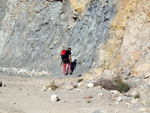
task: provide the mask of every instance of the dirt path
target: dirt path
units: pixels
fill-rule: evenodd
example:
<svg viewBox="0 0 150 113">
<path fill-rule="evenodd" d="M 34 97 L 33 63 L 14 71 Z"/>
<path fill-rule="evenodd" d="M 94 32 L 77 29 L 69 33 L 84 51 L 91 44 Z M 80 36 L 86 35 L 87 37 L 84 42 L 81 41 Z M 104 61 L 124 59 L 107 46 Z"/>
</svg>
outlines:
<svg viewBox="0 0 150 113">
<path fill-rule="evenodd" d="M 86 103 L 84 102 L 88 100 L 83 99 L 84 96 L 94 95 L 96 98 L 99 91 L 95 90 L 90 90 L 81 92 L 71 91 L 58 90 L 54 91 L 42 91 L 40 87 L 36 84 L 39 84 L 39 81 L 44 81 L 47 79 L 45 78 L 25 78 L 10 76 L 6 76 L 0 75 L 0 81 L 1 81 L 6 84 L 6 87 L 0 87 L 0 113 L 92 113 L 96 110 L 99 109 L 103 111 L 106 111 L 106 113 L 115 113 L 115 109 L 119 109 L 121 112 L 118 113 L 137 113 L 139 112 L 129 110 L 122 108 L 120 110 L 120 106 L 114 105 L 109 106 L 107 105 L 99 105 L 99 101 L 105 101 L 105 98 L 101 99 L 95 98 L 93 98 L 91 103 Z M 57 94 L 60 99 L 60 101 L 56 102 L 51 102 L 50 98 L 52 94 Z"/>
</svg>

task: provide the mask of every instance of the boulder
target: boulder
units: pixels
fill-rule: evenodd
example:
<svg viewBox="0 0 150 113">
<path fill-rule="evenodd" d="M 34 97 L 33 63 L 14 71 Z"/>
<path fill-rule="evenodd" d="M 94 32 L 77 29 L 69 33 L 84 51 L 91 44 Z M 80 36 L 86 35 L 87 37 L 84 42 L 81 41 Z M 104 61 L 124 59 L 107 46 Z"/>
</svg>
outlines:
<svg viewBox="0 0 150 113">
<path fill-rule="evenodd" d="M 51 101 L 55 102 L 58 101 L 58 96 L 54 94 L 54 95 L 51 96 Z"/>
</svg>

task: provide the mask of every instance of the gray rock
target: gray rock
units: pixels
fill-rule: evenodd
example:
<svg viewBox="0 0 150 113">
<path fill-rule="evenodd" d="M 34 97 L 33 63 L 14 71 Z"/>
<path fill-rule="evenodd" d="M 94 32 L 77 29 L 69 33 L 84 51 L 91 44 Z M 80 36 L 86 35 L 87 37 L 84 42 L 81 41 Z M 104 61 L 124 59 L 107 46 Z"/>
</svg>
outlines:
<svg viewBox="0 0 150 113">
<path fill-rule="evenodd" d="M 32 3 L 25 1 L 20 2 L 19 0 L 11 2 L 10 1 L 8 6 L 7 0 L 0 0 L 0 35 L 0 43 L 0 66 L 5 67 L 19 67 L 17 68 L 27 67 L 30 69 L 44 69 L 50 72 L 55 75 L 62 75 L 62 70 L 60 54 L 63 49 L 67 49 L 68 47 L 72 47 L 72 56 L 73 62 L 77 67 L 74 69 L 73 74 L 75 76 L 81 75 L 86 72 L 89 72 L 90 69 L 97 60 L 99 60 L 98 55 L 96 52 L 98 46 L 107 39 L 109 38 L 108 34 L 110 23 L 114 17 L 116 13 L 116 9 L 114 5 L 109 0 L 106 4 L 102 4 L 101 1 L 92 1 L 87 7 L 83 16 L 79 21 L 80 14 L 75 14 L 71 5 L 69 1 L 66 1 L 62 3 L 54 0 L 46 1 L 41 2 L 40 0 L 32 0 Z M 51 2 L 47 5 L 42 4 L 47 2 Z M 30 75 L 38 75 L 36 72 L 36 74 L 30 73 Z M 21 5 L 25 3 L 27 5 Z M 76 62 L 73 60 L 77 59 Z M 20 8 L 19 6 L 23 6 Z M 17 11 L 20 10 L 20 12 Z"/>
<path fill-rule="evenodd" d="M 14 102 L 12 102 L 12 104 L 17 104 Z"/>
<path fill-rule="evenodd" d="M 92 113 L 103 113 L 99 110 L 96 110 Z"/>
</svg>

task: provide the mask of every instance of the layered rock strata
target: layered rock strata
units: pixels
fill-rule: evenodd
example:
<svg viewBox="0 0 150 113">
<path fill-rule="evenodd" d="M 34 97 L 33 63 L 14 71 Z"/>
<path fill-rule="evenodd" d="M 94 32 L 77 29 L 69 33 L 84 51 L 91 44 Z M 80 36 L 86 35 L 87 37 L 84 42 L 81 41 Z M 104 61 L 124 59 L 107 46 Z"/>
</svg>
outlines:
<svg viewBox="0 0 150 113">
<path fill-rule="evenodd" d="M 15 0 L 0 0 L 0 62 L 0 66 L 8 68 L 12 67 L 21 68 L 27 68 L 30 70 L 43 70 L 51 72 L 56 75 L 60 75 L 62 72 L 62 66 L 60 65 L 61 61 L 60 54 L 63 49 L 67 49 L 67 47 L 72 47 L 72 56 L 73 60 L 77 60 L 76 70 L 75 68 L 74 74 L 77 75 L 87 72 L 93 69 L 100 74 L 101 70 L 109 70 L 116 69 L 120 71 L 126 75 L 134 74 L 138 77 L 149 72 L 150 66 L 149 61 L 149 57 L 150 19 L 150 2 L 147 0 L 143 1 L 139 0 L 78 0 Z"/>
<path fill-rule="evenodd" d="M 2 24 L 0 32 L 0 40 L 1 44 L 0 51 L 0 63 L 1 67 L 11 67 L 24 68 L 28 67 L 30 69 L 44 69 L 56 74 L 61 74 L 61 67 L 60 65 L 61 61 L 60 54 L 63 49 L 67 49 L 67 47 L 72 47 L 72 56 L 73 60 L 77 59 L 77 73 L 83 73 L 89 71 L 92 66 L 94 61 L 97 61 L 95 54 L 98 46 L 104 41 L 109 38 L 108 33 L 110 24 L 114 17 L 116 13 L 116 9 L 112 1 L 102 0 L 104 1 L 93 0 L 95 1 L 83 1 L 84 3 L 80 5 L 75 3 L 79 1 L 71 1 L 67 0 L 59 1 L 35 0 L 13 0 L 15 1 L 7 0 L 5 4 L 1 0 L 2 6 L 1 13 L 2 12 L 4 16 L 0 19 Z M 2 7 L 6 7 L 6 11 L 2 11 L 4 8 Z"/>
</svg>

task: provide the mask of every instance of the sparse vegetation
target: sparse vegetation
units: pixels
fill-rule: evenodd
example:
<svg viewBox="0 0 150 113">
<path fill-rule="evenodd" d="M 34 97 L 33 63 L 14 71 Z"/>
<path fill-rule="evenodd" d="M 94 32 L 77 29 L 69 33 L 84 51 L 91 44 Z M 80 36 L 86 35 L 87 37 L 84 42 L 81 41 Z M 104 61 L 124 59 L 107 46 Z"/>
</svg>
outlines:
<svg viewBox="0 0 150 113">
<path fill-rule="evenodd" d="M 46 86 L 47 89 L 50 88 L 53 90 L 55 90 L 59 87 L 56 85 L 55 86 L 55 82 L 54 80 L 51 84 L 51 85 Z"/>
<path fill-rule="evenodd" d="M 87 103 L 91 103 L 91 100 L 88 100 Z"/>
<path fill-rule="evenodd" d="M 120 77 L 119 75 L 114 78 L 115 83 L 118 83 L 123 81 L 121 77 L 121 75 Z"/>
<path fill-rule="evenodd" d="M 78 82 L 82 82 L 84 80 L 82 79 L 78 79 L 77 83 Z"/>
<path fill-rule="evenodd" d="M 115 86 L 112 80 L 106 79 L 101 79 L 94 83 L 94 86 L 101 86 L 107 90 L 114 90 L 115 88 Z"/>
<path fill-rule="evenodd" d="M 134 98 L 137 99 L 135 98 L 140 98 L 140 94 L 139 93 L 135 95 Z"/>
<path fill-rule="evenodd" d="M 92 96 L 87 96 L 89 97 L 84 97 L 84 99 L 90 99 L 94 97 Z"/>
<path fill-rule="evenodd" d="M 74 85 L 74 88 L 77 88 L 77 85 Z"/>
<path fill-rule="evenodd" d="M 120 92 L 127 92 L 130 88 L 130 86 L 126 83 L 122 81 L 121 81 L 117 83 L 115 87 L 115 90 L 118 90 Z"/>
</svg>

